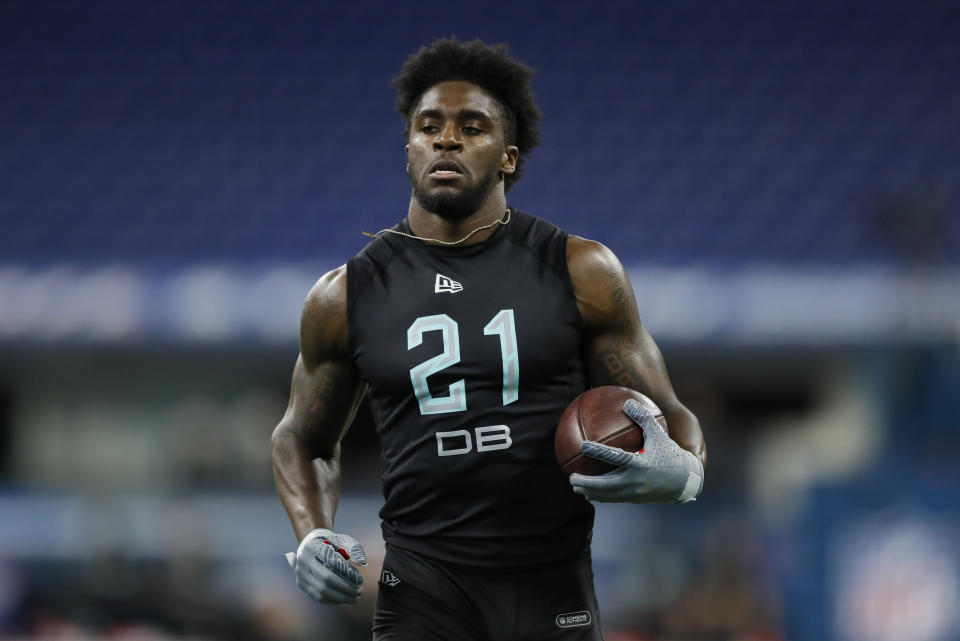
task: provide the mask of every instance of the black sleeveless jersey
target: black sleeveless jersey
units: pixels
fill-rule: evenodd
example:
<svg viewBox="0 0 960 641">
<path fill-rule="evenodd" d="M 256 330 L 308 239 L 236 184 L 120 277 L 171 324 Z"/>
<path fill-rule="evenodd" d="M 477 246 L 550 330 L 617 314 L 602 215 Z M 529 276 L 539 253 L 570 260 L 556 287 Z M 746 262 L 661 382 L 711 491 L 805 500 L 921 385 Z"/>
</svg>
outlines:
<svg viewBox="0 0 960 641">
<path fill-rule="evenodd" d="M 554 459 L 554 431 L 562 411 L 585 388 L 581 354 L 581 323 L 566 264 L 567 233 L 532 215 L 512 210 L 512 219 L 483 243 L 457 248 L 442 247 L 390 233 L 381 235 L 347 263 L 350 350 L 369 389 L 368 397 L 381 442 L 385 504 L 380 513 L 385 541 L 434 558 L 466 565 L 505 568 L 539 564 L 573 556 L 589 542 L 594 508 L 574 492 Z M 405 219 L 395 229 L 410 233 Z"/>
</svg>

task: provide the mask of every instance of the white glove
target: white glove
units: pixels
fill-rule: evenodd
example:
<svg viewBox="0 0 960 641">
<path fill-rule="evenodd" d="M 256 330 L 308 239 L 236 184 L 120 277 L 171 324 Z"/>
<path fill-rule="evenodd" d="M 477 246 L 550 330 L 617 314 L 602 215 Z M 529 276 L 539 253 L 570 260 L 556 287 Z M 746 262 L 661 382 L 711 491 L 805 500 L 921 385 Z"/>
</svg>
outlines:
<svg viewBox="0 0 960 641">
<path fill-rule="evenodd" d="M 290 552 L 285 554 L 286 559 L 295 572 L 297 583 L 301 589 L 313 599 L 323 603 L 334 604 L 356 603 L 362 591 L 363 576 L 347 561 L 349 560 L 363 566 L 367 564 L 365 553 L 361 545 L 351 536 L 335 533 L 326 529 L 318 528 L 309 533 L 300 544 L 296 553 Z"/>
<path fill-rule="evenodd" d="M 568 478 L 575 493 L 596 501 L 647 503 L 645 502 L 683 503 L 694 500 L 702 490 L 704 473 L 701 461 L 671 439 L 649 411 L 641 404 L 634 400 L 627 400 L 622 410 L 644 430 L 644 448 L 636 454 L 592 441 L 584 441 L 581 445 L 580 452 L 591 457 L 621 467 L 605 474 L 592 476 L 573 474 Z"/>
</svg>

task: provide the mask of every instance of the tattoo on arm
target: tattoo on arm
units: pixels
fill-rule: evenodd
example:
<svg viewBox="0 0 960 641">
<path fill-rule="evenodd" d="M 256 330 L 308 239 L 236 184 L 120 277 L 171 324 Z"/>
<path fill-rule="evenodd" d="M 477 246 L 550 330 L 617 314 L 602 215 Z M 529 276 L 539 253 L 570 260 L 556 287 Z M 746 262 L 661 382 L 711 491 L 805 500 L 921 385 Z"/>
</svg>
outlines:
<svg viewBox="0 0 960 641">
<path fill-rule="evenodd" d="M 638 378 L 634 376 L 622 361 L 619 354 L 612 350 L 607 350 L 601 353 L 601 358 L 607 373 L 617 384 L 624 387 L 635 388 L 639 383 Z"/>
<path fill-rule="evenodd" d="M 608 270 L 607 274 L 611 281 L 617 283 L 617 284 L 611 293 L 611 299 L 613 304 L 613 308 L 617 310 L 621 310 L 620 316 L 625 316 L 622 312 L 625 303 L 631 298 L 629 294 L 620 279 L 620 274 L 612 270 Z"/>
<path fill-rule="evenodd" d="M 649 395 L 649 389 L 640 373 L 629 359 L 630 353 L 637 347 L 620 338 L 615 338 L 599 350 L 597 354 L 602 364 L 602 375 L 609 380 L 621 386 L 639 390 Z M 618 273 L 610 270 L 608 274 L 612 282 L 616 283 L 610 294 L 612 316 L 610 330 L 616 335 L 628 335 L 639 320 L 632 317 L 631 312 L 636 306 L 631 292 L 624 285 Z"/>
</svg>

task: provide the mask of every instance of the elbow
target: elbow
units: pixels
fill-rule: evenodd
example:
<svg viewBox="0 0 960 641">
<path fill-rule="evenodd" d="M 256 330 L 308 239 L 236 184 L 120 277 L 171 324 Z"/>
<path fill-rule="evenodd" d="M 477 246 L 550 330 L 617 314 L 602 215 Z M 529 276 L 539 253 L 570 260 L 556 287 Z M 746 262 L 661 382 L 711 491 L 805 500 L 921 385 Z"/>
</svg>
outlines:
<svg viewBox="0 0 960 641">
<path fill-rule="evenodd" d="M 285 460 L 291 456 L 313 460 L 319 459 L 328 460 L 336 457 L 339 453 L 339 446 L 327 447 L 321 442 L 314 438 L 310 438 L 295 424 L 282 419 L 279 424 L 275 427 L 271 435 L 271 448 L 274 461 Z"/>
<path fill-rule="evenodd" d="M 272 451 L 275 457 L 281 451 L 289 447 L 296 442 L 296 436 L 294 431 L 290 425 L 282 420 L 273 430 L 270 441 Z"/>
<path fill-rule="evenodd" d="M 661 408 L 664 412 L 668 427 L 668 434 L 682 448 L 690 452 L 699 459 L 705 469 L 707 465 L 707 448 L 699 421 L 692 412 L 678 401 Z"/>
<path fill-rule="evenodd" d="M 702 440 L 700 446 L 694 454 L 700 461 L 705 470 L 707 466 L 707 451 L 705 443 Z"/>
</svg>

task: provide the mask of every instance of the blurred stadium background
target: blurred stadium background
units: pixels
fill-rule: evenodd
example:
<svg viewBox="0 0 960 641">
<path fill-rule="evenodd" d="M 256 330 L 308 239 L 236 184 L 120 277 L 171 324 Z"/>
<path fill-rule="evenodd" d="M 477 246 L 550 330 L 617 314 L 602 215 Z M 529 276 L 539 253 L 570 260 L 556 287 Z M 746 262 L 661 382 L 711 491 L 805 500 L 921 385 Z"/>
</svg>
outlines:
<svg viewBox="0 0 960 641">
<path fill-rule="evenodd" d="M 407 193 L 401 127 L 389 81 L 406 55 L 440 35 L 507 42 L 516 56 L 539 70 L 535 84 L 544 114 L 542 142 L 510 202 L 612 247 L 630 269 L 644 320 L 664 350 L 679 394 L 701 418 L 711 452 L 706 492 L 693 507 L 600 505 L 593 554 L 607 640 L 947 641 L 960 638 L 960 342 L 960 6 L 955 2 L 580 2 L 468 4 L 205 2 L 4 2 L 0 10 L 0 639 L 367 639 L 379 560 L 368 573 L 368 598 L 357 608 L 318 607 L 299 592 L 281 555 L 296 544 L 271 482 L 269 435 L 286 404 L 300 305 L 314 279 L 364 246 L 360 231 L 386 228 L 404 215 Z M 362 412 L 344 443 L 344 493 L 337 524 L 378 556 L 378 448 L 369 417 Z"/>
</svg>

